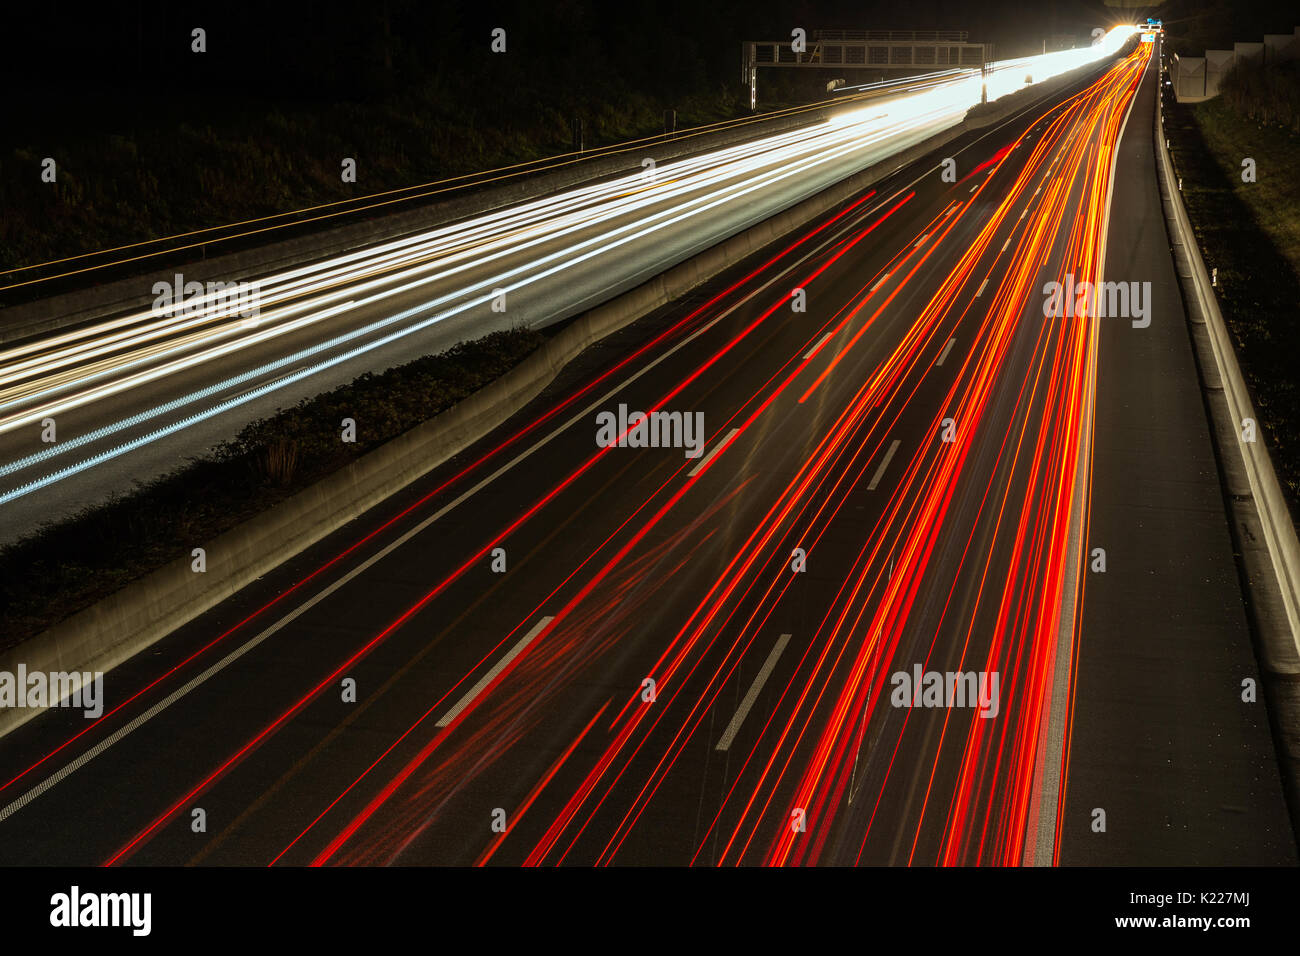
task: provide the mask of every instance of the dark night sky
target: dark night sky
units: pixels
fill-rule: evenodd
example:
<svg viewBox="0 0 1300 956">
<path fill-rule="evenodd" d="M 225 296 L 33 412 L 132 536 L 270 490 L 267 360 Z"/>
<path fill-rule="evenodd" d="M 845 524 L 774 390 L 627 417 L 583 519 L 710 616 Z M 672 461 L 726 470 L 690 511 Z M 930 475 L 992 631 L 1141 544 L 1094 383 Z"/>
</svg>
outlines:
<svg viewBox="0 0 1300 956">
<path fill-rule="evenodd" d="M 547 84 L 579 90 L 584 82 L 614 83 L 656 94 L 734 80 L 741 39 L 786 38 L 791 26 L 969 30 L 974 40 L 996 43 L 998 56 L 1026 52 L 1052 33 L 1086 33 L 1127 17 L 1099 0 L 912 0 L 905 4 L 875 0 L 665 0 L 617 3 L 609 0 L 473 0 L 367 0 L 361 3 L 236 3 L 139 0 L 92 5 L 51 2 L 9 5 L 0 38 L 12 105 L 11 125 L 96 118 L 108 124 L 126 102 L 163 112 L 236 104 L 250 98 L 281 103 L 308 100 L 366 100 L 406 85 L 440 81 L 451 90 L 493 82 L 486 37 L 493 26 L 507 27 L 512 52 Z M 1293 5 L 1275 0 L 1168 0 L 1160 11 L 1169 21 L 1203 22 L 1250 33 L 1291 28 Z M 207 28 L 209 52 L 199 57 L 189 51 L 191 27 Z M 1195 21 L 1188 15 L 1192 9 L 1210 14 Z M 1139 7 L 1141 17 L 1158 8 Z"/>
</svg>

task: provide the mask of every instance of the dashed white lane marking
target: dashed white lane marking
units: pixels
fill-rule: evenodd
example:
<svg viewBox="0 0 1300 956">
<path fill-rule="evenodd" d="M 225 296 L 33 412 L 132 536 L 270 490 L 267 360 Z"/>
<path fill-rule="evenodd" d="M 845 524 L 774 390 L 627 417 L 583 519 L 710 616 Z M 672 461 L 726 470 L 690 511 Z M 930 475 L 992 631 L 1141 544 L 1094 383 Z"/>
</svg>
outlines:
<svg viewBox="0 0 1300 956">
<path fill-rule="evenodd" d="M 825 343 L 834 334 L 833 330 L 827 332 L 809 351 L 804 354 L 803 359 L 807 360 L 821 348 Z"/>
<path fill-rule="evenodd" d="M 708 464 L 718 453 L 721 450 L 727 446 L 735 435 L 739 432 L 739 428 L 732 428 L 728 434 L 719 442 L 715 446 L 707 455 L 688 472 L 688 477 L 694 477 L 705 468 Z"/>
<path fill-rule="evenodd" d="M 935 363 L 936 366 L 942 366 L 952 348 L 955 344 L 955 338 L 950 338 L 939 357 Z"/>
<path fill-rule="evenodd" d="M 784 649 L 791 638 L 792 634 L 782 634 L 769 654 L 715 748 L 719 751 L 726 751 L 731 744 Z"/>
<path fill-rule="evenodd" d="M 981 297 L 988 283 L 987 277 L 981 284 L 977 292 L 976 297 Z"/>
<path fill-rule="evenodd" d="M 523 652 L 554 619 L 553 616 L 544 616 L 520 641 L 516 643 L 506 655 L 484 675 L 480 679 L 434 726 L 444 728 L 450 725 L 473 701 L 519 654 Z"/>
<path fill-rule="evenodd" d="M 894 440 L 889 447 L 872 479 L 868 486 L 868 490 L 875 490 L 878 485 L 895 453 L 900 444 L 900 440 Z"/>
<path fill-rule="evenodd" d="M 886 273 L 872 286 L 869 292 L 873 292 L 880 287 L 883 283 L 889 279 L 891 273 Z"/>
</svg>

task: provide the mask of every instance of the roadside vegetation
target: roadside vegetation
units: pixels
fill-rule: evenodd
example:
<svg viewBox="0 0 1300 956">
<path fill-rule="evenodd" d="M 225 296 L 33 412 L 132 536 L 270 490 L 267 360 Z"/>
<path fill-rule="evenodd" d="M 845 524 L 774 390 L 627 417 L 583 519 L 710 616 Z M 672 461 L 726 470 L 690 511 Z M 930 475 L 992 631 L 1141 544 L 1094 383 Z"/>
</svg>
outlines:
<svg viewBox="0 0 1300 956">
<path fill-rule="evenodd" d="M 1261 60 L 1248 60 L 1237 64 L 1226 74 L 1221 82 L 1220 101 L 1241 117 L 1256 121 L 1260 128 L 1280 127 L 1291 134 L 1300 134 L 1300 60 L 1266 64 Z"/>
<path fill-rule="evenodd" d="M 205 542 L 282 501 L 380 445 L 445 410 L 517 366 L 547 338 L 543 333 L 522 328 L 495 333 L 378 374 L 366 373 L 350 383 L 246 426 L 237 436 L 214 451 L 105 504 L 92 507 L 0 549 L 0 649 L 18 644 L 140 577 L 190 552 L 194 542 Z M 345 416 L 358 422 L 356 443 L 341 442 L 339 424 Z"/>
<path fill-rule="evenodd" d="M 471 173 L 570 151 L 575 120 L 582 121 L 584 146 L 590 147 L 664 132 L 665 110 L 675 110 L 678 129 L 747 114 L 749 105 L 736 75 L 739 40 L 732 17 L 743 3 L 725 0 L 717 10 L 677 0 L 607 16 L 600 0 L 570 0 L 558 5 L 509 0 L 479 8 L 433 0 L 375 0 L 364 16 L 304 15 L 292 5 L 224 8 L 208 25 L 205 52 L 192 52 L 190 14 L 158 0 L 78 12 L 76 20 L 40 5 L 20 9 L 0 33 L 0 71 L 9 71 L 25 94 L 6 106 L 4 143 L 0 149 L 0 270 Z M 63 74 L 31 40 L 59 36 L 58 57 L 77 61 L 82 71 Z M 682 16 L 681 36 L 666 35 L 661 24 L 676 9 Z M 47 157 L 56 161 L 56 181 L 42 182 L 42 162 Z M 343 159 L 356 160 L 356 182 L 342 181 Z M 492 51 L 492 29 L 505 28 L 504 50 Z M 628 30 L 641 16 L 646 28 Z"/>
<path fill-rule="evenodd" d="M 571 119 L 581 115 L 587 148 L 663 132 L 664 114 L 662 104 L 643 95 L 592 104 L 578 114 L 539 103 L 525 115 L 489 122 L 467 107 L 425 96 L 376 108 L 343 103 L 326 110 L 267 111 L 239 123 L 187 122 L 176 128 L 148 127 L 129 134 L 64 132 L 40 143 L 31 138 L 0 151 L 0 271 L 135 242 L 284 212 L 557 155 L 571 149 Z M 688 98 L 677 116 L 679 126 L 704 124 L 737 115 L 733 99 L 720 96 Z M 57 180 L 43 187 L 38 179 L 44 157 L 56 160 Z M 342 182 L 342 159 L 356 160 L 357 183 Z"/>
</svg>

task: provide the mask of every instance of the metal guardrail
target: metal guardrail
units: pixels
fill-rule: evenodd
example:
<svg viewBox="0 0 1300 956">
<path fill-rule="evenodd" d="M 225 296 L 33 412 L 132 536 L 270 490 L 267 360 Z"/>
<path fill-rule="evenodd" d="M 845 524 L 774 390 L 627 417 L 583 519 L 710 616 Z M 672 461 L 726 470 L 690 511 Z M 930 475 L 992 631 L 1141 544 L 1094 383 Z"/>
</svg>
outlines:
<svg viewBox="0 0 1300 956">
<path fill-rule="evenodd" d="M 1162 108 L 1158 106 L 1155 137 L 1159 171 L 1168 189 L 1172 237 L 1176 244 L 1182 245 L 1190 266 L 1190 279 L 1185 284 L 1193 294 L 1190 302 L 1203 319 L 1212 349 L 1214 364 L 1221 376 L 1223 393 L 1253 501 L 1276 576 L 1292 640 L 1300 653 L 1300 542 L 1271 459 L 1263 441 L 1240 441 L 1244 419 L 1258 420 L 1246 383 L 1183 202 L 1164 133 Z"/>
<path fill-rule="evenodd" d="M 745 67 L 858 67 L 907 70 L 917 66 L 980 66 L 988 59 L 989 49 L 987 45 L 954 40 L 946 41 L 918 40 L 875 40 L 818 38 L 811 41 L 807 50 L 797 52 L 788 41 L 746 41 L 743 45 L 747 57 L 753 55 Z"/>
</svg>

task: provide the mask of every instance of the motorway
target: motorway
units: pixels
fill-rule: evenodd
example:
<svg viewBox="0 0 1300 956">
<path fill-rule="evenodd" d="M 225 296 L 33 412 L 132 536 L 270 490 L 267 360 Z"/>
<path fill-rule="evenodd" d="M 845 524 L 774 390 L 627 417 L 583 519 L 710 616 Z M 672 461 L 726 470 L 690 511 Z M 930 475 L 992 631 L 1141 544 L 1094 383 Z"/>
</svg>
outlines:
<svg viewBox="0 0 1300 956">
<path fill-rule="evenodd" d="M 243 425 L 336 386 L 503 328 L 550 326 L 629 290 L 672 266 L 850 176 L 959 123 L 985 91 L 992 98 L 1022 87 L 1028 74 L 1039 80 L 1114 53 L 1129 35 L 1116 27 L 1104 45 L 997 63 L 986 74 L 970 69 L 917 78 L 859 95 L 827 120 L 682 159 L 657 162 L 649 146 L 637 175 L 614 177 L 340 255 L 268 274 L 227 276 L 234 289 L 191 286 L 182 272 L 140 276 L 140 293 L 155 296 L 149 309 L 119 314 L 0 348 L 0 544 L 152 479 L 237 434 Z"/>
<path fill-rule="evenodd" d="M 492 436 L 106 677 L 107 713 L 96 721 L 52 711 L 8 735 L 0 762 L 0 864 L 1296 864 L 1264 705 L 1240 701 L 1240 680 L 1257 674 L 1210 439 L 1154 186 L 1150 136 L 1157 71 L 1145 45 L 1090 85 L 950 146 L 958 181 L 945 182 L 936 156 L 902 169 L 838 212 L 590 350 L 536 401 Z M 597 447 L 596 414 L 619 408 L 704 413 L 704 455 L 691 459 L 679 448 Z M 1066 277 L 1151 282 L 1145 317 L 1044 318 L 1044 283 Z M 986 706 L 930 706 L 897 690 L 917 671 L 983 675 Z"/>
</svg>

